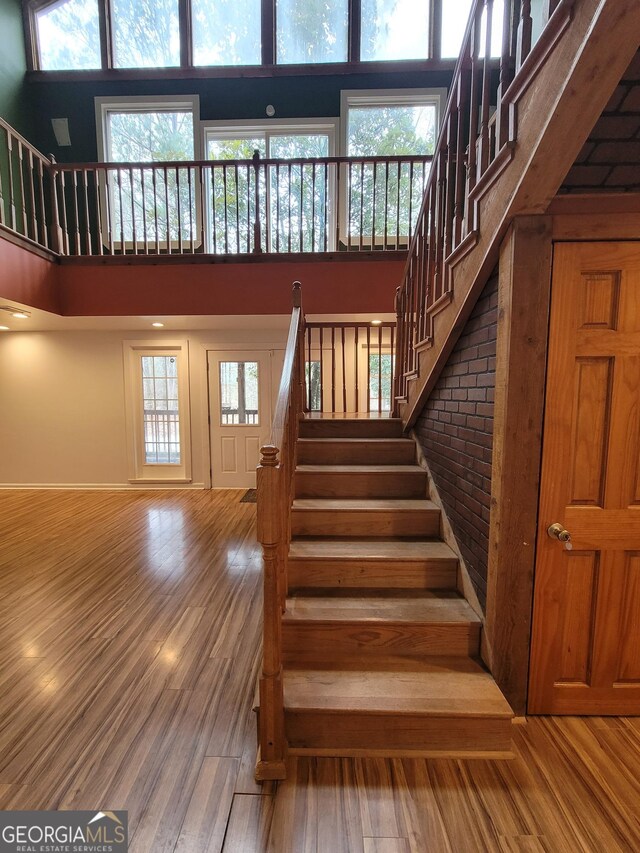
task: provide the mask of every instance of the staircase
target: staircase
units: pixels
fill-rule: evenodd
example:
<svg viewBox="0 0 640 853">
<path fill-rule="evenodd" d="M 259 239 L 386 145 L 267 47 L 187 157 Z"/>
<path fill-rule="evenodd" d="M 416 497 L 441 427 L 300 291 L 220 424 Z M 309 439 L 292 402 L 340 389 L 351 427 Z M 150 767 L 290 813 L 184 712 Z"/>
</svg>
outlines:
<svg viewBox="0 0 640 853">
<path fill-rule="evenodd" d="M 332 418 L 304 419 L 300 424 L 288 564 L 288 592 L 281 624 L 285 737 L 291 754 L 350 756 L 458 756 L 506 757 L 510 754 L 512 711 L 492 678 L 479 661 L 481 621 L 457 590 L 458 561 L 453 551 L 440 539 L 440 511 L 427 497 L 427 473 L 417 464 L 414 441 L 402 437 L 400 419 Z"/>
</svg>

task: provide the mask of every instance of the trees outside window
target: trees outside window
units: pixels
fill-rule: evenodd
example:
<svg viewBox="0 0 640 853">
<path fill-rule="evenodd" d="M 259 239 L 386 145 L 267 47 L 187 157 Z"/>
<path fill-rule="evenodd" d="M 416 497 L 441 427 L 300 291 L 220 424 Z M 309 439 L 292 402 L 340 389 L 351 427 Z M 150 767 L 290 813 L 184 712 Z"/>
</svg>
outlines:
<svg viewBox="0 0 640 853">
<path fill-rule="evenodd" d="M 348 59 L 349 0 L 276 0 L 276 60 L 278 64 L 290 64 L 344 62 Z"/>
<path fill-rule="evenodd" d="M 341 119 L 344 127 L 344 144 L 347 156 L 358 157 L 429 155 L 434 153 L 441 107 L 446 92 L 440 90 L 386 91 L 346 91 L 342 93 Z M 351 167 L 348 177 L 348 202 L 341 201 L 348 206 L 342 221 L 349 221 L 349 235 L 370 238 L 374 243 L 377 234 L 396 235 L 398 242 L 405 243 L 415 224 L 430 166 L 408 160 L 400 164 L 380 164 L 368 163 Z"/>
<path fill-rule="evenodd" d="M 365 61 L 372 60 L 382 61 L 387 60 L 426 59 L 429 54 L 429 20 L 430 6 L 423 0 L 361 0 L 361 45 L 360 58 Z"/>
<path fill-rule="evenodd" d="M 270 165 L 259 173 L 260 218 L 267 247 L 274 251 L 322 251 L 328 239 L 327 226 L 328 183 L 323 166 L 294 164 L 288 165 Z M 272 126 L 268 129 L 250 128 L 244 133 L 240 130 L 211 129 L 206 131 L 207 159 L 217 161 L 245 159 L 249 161 L 257 150 L 261 158 L 294 159 L 330 156 L 333 146 L 333 128 L 325 130 L 302 126 L 292 128 Z M 212 167 L 211 208 L 209 213 L 211 252 L 251 252 L 252 225 L 255 220 L 255 170 L 251 167 L 226 167 L 221 164 Z"/>
<path fill-rule="evenodd" d="M 114 68 L 125 68 L 176 67 L 180 65 L 180 49 L 179 4 L 178 0 L 110 0 L 112 16 L 113 50 Z"/>
<path fill-rule="evenodd" d="M 37 39 L 39 63 L 40 69 L 53 71 L 69 69 L 86 70 L 101 68 L 101 55 L 98 0 L 67 0 L 65 2 L 48 5 L 36 11 L 34 16 Z"/>
<path fill-rule="evenodd" d="M 192 0 L 193 55 L 195 66 L 244 65 L 259 65 L 261 61 L 261 9 L 260 0 Z"/>
<path fill-rule="evenodd" d="M 154 172 L 145 169 L 125 170 L 110 169 L 107 173 L 104 195 L 107 202 L 109 229 L 115 242 L 123 247 L 143 238 L 165 248 L 181 234 L 184 240 L 196 240 L 199 229 L 198 221 L 201 214 L 197 207 L 193 169 L 185 167 Z M 100 158 L 109 163 L 187 161 L 195 159 L 194 115 L 198 112 L 197 98 L 191 97 L 183 103 L 143 102 L 138 99 L 126 99 L 122 106 L 108 99 L 97 99 Z"/>
</svg>

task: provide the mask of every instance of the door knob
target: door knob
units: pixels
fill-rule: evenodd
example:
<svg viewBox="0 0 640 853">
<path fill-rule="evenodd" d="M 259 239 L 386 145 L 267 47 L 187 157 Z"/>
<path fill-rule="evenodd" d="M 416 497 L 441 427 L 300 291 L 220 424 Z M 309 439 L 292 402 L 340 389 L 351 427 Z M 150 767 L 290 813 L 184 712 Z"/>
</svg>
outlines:
<svg viewBox="0 0 640 853">
<path fill-rule="evenodd" d="M 565 545 L 566 550 L 572 550 L 571 536 L 569 532 L 562 524 L 557 522 L 552 524 L 548 527 L 547 532 L 550 538 L 556 539 Z"/>
</svg>

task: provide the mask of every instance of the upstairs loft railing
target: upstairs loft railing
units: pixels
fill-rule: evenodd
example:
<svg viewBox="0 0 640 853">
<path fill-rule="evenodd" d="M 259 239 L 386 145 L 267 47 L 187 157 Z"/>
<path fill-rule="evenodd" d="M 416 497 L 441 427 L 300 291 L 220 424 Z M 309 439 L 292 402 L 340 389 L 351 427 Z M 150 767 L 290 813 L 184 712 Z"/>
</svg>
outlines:
<svg viewBox="0 0 640 853">
<path fill-rule="evenodd" d="M 0 226 L 1 226 L 35 244 L 47 249 L 51 248 L 50 217 L 50 209 L 51 161 L 43 155 L 0 117 Z"/>
<path fill-rule="evenodd" d="M 534 49 L 534 41 L 552 40 L 575 0 L 503 0 L 474 0 L 459 59 L 456 68 L 421 208 L 411 243 L 402 282 L 396 297 L 397 329 L 395 392 L 396 407 L 406 399 L 408 382 L 418 374 L 418 353 L 432 342 L 432 317 L 452 300 L 453 293 L 450 272 L 453 265 L 476 244 L 479 227 L 477 204 L 478 198 L 509 163 L 512 151 L 517 142 L 517 121 L 512 109 L 509 89 L 518 86 L 525 73 L 525 66 L 532 70 L 539 60 Z M 498 68 L 491 56 L 500 44 Z"/>
<path fill-rule="evenodd" d="M 221 255 L 383 251 L 407 250 L 421 203 L 432 157 L 428 156 L 398 156 L 363 158 L 332 157 L 288 160 L 262 159 L 256 154 L 252 160 L 190 161 L 146 163 L 58 164 L 47 159 L 0 119 L 0 225 L 62 256 L 170 255 L 201 254 Z"/>
</svg>

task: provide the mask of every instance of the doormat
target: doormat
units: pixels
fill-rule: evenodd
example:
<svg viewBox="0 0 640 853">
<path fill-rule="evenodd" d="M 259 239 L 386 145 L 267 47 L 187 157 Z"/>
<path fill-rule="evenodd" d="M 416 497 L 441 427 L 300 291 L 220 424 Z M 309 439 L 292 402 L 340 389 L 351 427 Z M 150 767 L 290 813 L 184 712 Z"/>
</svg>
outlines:
<svg viewBox="0 0 640 853">
<path fill-rule="evenodd" d="M 257 503 L 257 489 L 248 489 L 240 500 L 241 503 Z"/>
</svg>

